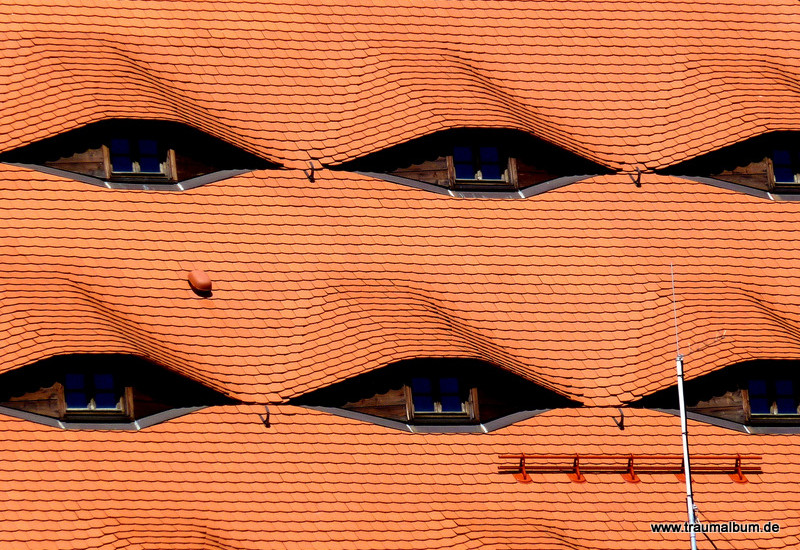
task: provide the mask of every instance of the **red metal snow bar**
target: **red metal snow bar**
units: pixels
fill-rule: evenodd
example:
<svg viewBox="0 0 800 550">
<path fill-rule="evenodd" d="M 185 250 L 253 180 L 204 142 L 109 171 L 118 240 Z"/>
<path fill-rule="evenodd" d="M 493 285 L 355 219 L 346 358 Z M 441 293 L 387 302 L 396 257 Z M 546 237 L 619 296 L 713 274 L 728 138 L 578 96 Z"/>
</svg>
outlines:
<svg viewBox="0 0 800 550">
<path fill-rule="evenodd" d="M 684 481 L 683 455 L 582 455 L 576 454 L 546 455 L 510 454 L 499 456 L 501 460 L 512 461 L 498 466 L 499 473 L 511 473 L 520 483 L 529 483 L 533 481 L 529 474 L 534 473 L 565 473 L 573 482 L 582 483 L 586 482 L 585 473 L 619 473 L 626 482 L 635 483 L 641 481 L 638 474 L 673 474 Z M 736 483 L 748 483 L 745 473 L 761 473 L 761 466 L 757 464 L 762 456 L 734 454 L 736 455 L 692 455 L 691 459 L 691 474 L 727 474 Z"/>
</svg>

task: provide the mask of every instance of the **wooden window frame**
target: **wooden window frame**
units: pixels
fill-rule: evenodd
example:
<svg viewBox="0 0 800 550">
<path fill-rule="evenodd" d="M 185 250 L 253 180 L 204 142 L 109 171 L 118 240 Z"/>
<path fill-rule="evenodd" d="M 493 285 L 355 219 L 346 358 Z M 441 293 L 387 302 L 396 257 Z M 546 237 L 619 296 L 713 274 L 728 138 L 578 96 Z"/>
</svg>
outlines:
<svg viewBox="0 0 800 550">
<path fill-rule="evenodd" d="M 775 174 L 775 164 L 773 158 L 775 151 L 782 149 L 775 148 L 766 158 L 768 169 L 770 189 L 797 191 L 800 187 L 800 148 L 796 147 L 786 148 L 791 158 L 795 160 L 790 164 L 794 177 L 794 182 L 777 182 Z"/>
<path fill-rule="evenodd" d="M 61 389 L 59 401 L 59 411 L 61 414 L 61 419 L 67 421 L 128 421 L 132 420 L 134 416 L 133 399 L 133 388 L 130 386 L 121 386 L 119 401 L 120 408 L 114 409 L 68 408 L 66 399 L 67 387 L 65 382 L 59 382 Z M 87 377 L 96 374 L 106 374 L 105 372 L 88 370 L 89 371 L 76 371 L 76 374 L 82 374 Z"/>
<path fill-rule="evenodd" d="M 455 424 L 479 422 L 479 415 L 478 394 L 477 387 L 473 384 L 468 383 L 458 376 L 452 376 L 458 379 L 460 385 L 468 387 L 466 400 L 462 401 L 463 411 L 453 412 L 441 412 L 441 402 L 434 400 L 434 408 L 438 404 L 440 410 L 418 412 L 414 409 L 412 388 L 410 382 L 404 385 L 405 398 L 406 402 L 407 417 L 410 422 L 419 422 L 431 424 Z M 451 376 L 438 374 L 434 376 L 419 376 L 435 380 Z"/>
<path fill-rule="evenodd" d="M 163 166 L 163 172 L 159 173 L 123 172 L 114 172 L 112 168 L 110 144 L 103 144 L 102 147 L 106 180 L 109 181 L 135 183 L 173 183 L 177 181 L 177 168 L 175 150 L 172 148 L 165 148 L 165 159 L 163 163 L 159 163 Z M 133 136 L 125 138 L 131 141 L 139 139 L 144 139 L 144 136 Z M 159 143 L 159 147 L 161 147 L 159 140 L 155 140 Z"/>
<path fill-rule="evenodd" d="M 742 388 L 744 416 L 749 422 L 755 424 L 783 423 L 788 424 L 800 424 L 800 413 L 796 412 L 790 413 L 760 413 L 754 414 L 752 411 L 750 395 L 748 387 Z M 770 405 L 770 409 L 777 408 L 777 393 L 775 385 L 777 379 L 774 377 L 757 378 L 753 377 L 747 379 L 747 386 L 751 380 L 763 380 L 767 385 L 767 398 Z M 795 411 L 800 404 L 800 395 L 798 395 L 797 381 L 788 377 L 788 379 L 792 380 L 794 393 Z"/>
<path fill-rule="evenodd" d="M 507 179 L 496 180 L 470 179 L 460 179 L 456 178 L 456 172 L 454 155 L 452 154 L 446 156 L 449 189 L 458 190 L 519 190 L 519 185 L 517 163 L 516 158 L 506 154 L 502 147 L 497 147 L 500 156 L 507 158 L 507 166 L 504 172 Z M 459 146 L 475 148 L 488 145 L 484 144 L 465 144 Z"/>
</svg>

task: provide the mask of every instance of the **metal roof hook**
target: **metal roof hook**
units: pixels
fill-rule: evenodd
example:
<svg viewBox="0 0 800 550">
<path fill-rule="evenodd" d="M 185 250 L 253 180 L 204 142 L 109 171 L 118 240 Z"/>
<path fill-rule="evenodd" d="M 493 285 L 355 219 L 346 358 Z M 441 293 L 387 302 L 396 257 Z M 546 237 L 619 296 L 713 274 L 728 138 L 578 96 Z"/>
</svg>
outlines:
<svg viewBox="0 0 800 550">
<path fill-rule="evenodd" d="M 634 176 L 633 174 L 629 174 L 636 187 L 639 188 L 641 187 L 641 179 L 642 171 L 637 165 L 636 170 L 636 175 Z"/>
<path fill-rule="evenodd" d="M 620 414 L 620 418 L 619 419 L 612 417 L 612 418 L 621 431 L 625 429 L 625 417 L 624 412 L 622 408 L 618 408 L 619 414 Z"/>
<path fill-rule="evenodd" d="M 259 414 L 259 417 L 262 422 L 266 428 L 270 428 L 271 425 L 270 420 L 270 412 L 268 406 L 269 405 L 265 405 L 266 414 L 265 415 Z"/>
<path fill-rule="evenodd" d="M 315 182 L 315 175 L 316 169 L 312 160 L 308 162 L 310 170 L 303 170 L 304 173 L 310 182 L 313 183 Z"/>
</svg>

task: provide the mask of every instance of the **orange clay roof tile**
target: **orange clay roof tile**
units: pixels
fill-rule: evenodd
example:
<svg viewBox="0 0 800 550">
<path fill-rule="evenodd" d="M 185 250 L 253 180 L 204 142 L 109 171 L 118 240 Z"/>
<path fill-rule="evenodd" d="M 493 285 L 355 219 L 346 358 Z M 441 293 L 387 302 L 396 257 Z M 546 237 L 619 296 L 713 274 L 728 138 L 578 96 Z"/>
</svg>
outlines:
<svg viewBox="0 0 800 550">
<path fill-rule="evenodd" d="M 254 405 L 211 408 L 139 432 L 65 431 L 0 416 L 1 540 L 4 548 L 358 548 L 684 548 L 684 538 L 650 533 L 650 522 L 684 520 L 684 485 L 671 475 L 645 474 L 636 486 L 613 474 L 591 474 L 589 484 L 573 484 L 564 475 L 534 474 L 531 486 L 495 472 L 501 453 L 679 453 L 678 420 L 663 413 L 627 409 L 624 433 L 614 423 L 619 405 L 673 384 L 674 336 L 670 264 L 674 264 L 681 340 L 690 351 L 689 379 L 743 360 L 797 358 L 798 205 L 773 202 L 646 172 L 638 190 L 625 173 L 598 177 L 526 200 L 453 199 L 324 168 L 311 184 L 302 172 L 310 160 L 332 166 L 439 130 L 468 126 L 519 128 L 614 169 L 658 169 L 769 131 L 800 129 L 795 86 L 800 8 L 796 2 L 517 2 L 258 2 L 18 2 L 0 5 L 0 74 L 5 87 L 0 152 L 112 117 L 180 121 L 289 168 L 258 171 L 182 193 L 106 190 L 9 165 L 0 165 L 0 330 L 4 372 L 62 352 L 129 353 L 145 357 Z M 483 358 L 588 405 L 547 413 L 488 434 L 409 434 L 279 403 L 314 389 L 418 355 Z M 735 487 L 725 476 L 697 475 L 696 496 L 705 521 L 779 521 L 780 535 L 727 534 L 728 547 L 790 548 L 798 545 L 797 436 L 750 436 L 690 421 L 693 452 L 763 454 L 764 472 Z M 185 274 L 195 268 L 210 274 L 215 294 L 206 300 L 191 293 Z M 266 429 L 257 416 L 269 402 L 273 425 Z"/>
</svg>

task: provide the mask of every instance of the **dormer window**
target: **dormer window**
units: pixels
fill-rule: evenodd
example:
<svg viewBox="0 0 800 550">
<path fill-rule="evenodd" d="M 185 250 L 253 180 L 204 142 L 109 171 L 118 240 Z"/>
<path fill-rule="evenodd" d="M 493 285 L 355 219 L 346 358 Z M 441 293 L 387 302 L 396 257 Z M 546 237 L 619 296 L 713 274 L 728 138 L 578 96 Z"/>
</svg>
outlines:
<svg viewBox="0 0 800 550">
<path fill-rule="evenodd" d="M 498 146 L 484 145 L 476 146 L 454 146 L 453 154 L 447 161 L 453 163 L 454 181 L 456 185 L 474 183 L 479 184 L 483 183 L 488 184 L 493 183 L 501 185 L 511 183 L 509 164 L 509 158 L 501 152 Z"/>
<path fill-rule="evenodd" d="M 792 416 L 800 419 L 800 414 L 798 410 L 798 398 L 795 392 L 795 385 L 793 379 L 783 378 L 756 378 L 748 380 L 748 390 L 747 394 L 750 414 L 755 421 L 766 420 L 773 416 Z"/>
<path fill-rule="evenodd" d="M 528 134 L 517 131 L 493 129 L 461 129 L 442 132 L 391 148 L 345 164 L 339 168 L 423 189 L 460 196 L 523 197 L 584 179 L 594 174 L 608 173 L 605 168 Z"/>
<path fill-rule="evenodd" d="M 771 193 L 772 198 L 784 198 L 795 200 L 800 189 L 800 132 L 775 132 L 750 139 L 701 156 L 664 169 L 663 173 L 679 176 L 708 183 L 716 183 L 721 186 L 747 192 L 751 189 L 758 190 L 753 194 L 766 196 L 758 191 Z"/>
<path fill-rule="evenodd" d="M 270 168 L 274 165 L 217 139 L 180 124 L 155 121 L 111 120 L 94 124 L 2 154 L 0 160 L 106 187 L 137 188 L 168 190 L 183 190 L 258 168 Z"/>
<path fill-rule="evenodd" d="M 211 405 L 234 403 L 230 399 L 195 382 L 139 358 L 122 355 L 80 355 L 58 356 L 0 375 L 0 412 L 46 424 L 68 428 L 141 428 Z"/>
<path fill-rule="evenodd" d="M 479 361 L 464 359 L 419 359 L 402 362 L 377 370 L 311 393 L 293 400 L 293 404 L 321 409 L 332 413 L 379 423 L 386 426 L 413 431 L 489 431 L 520 418 L 525 418 L 551 408 L 579 405 L 577 403 L 508 372 Z"/>
<path fill-rule="evenodd" d="M 784 185 L 794 185 L 800 183 L 800 150 L 792 149 L 775 149 L 772 153 L 772 166 L 773 178 L 776 186 Z"/>
<path fill-rule="evenodd" d="M 174 150 L 164 148 L 157 139 L 139 138 L 112 138 L 105 150 L 109 154 L 110 178 L 122 178 L 142 176 L 147 177 L 160 177 L 171 180 L 170 159 L 174 158 Z"/>
<path fill-rule="evenodd" d="M 800 431 L 800 362 L 784 361 L 753 361 L 728 367 L 687 382 L 685 386 L 686 410 L 697 419 L 704 419 L 712 423 L 716 419 L 748 427 L 748 431 L 767 431 L 774 429 L 787 430 L 790 426 Z M 642 407 L 675 410 L 678 405 L 677 390 L 674 386 L 640 400 L 637 405 Z"/>
<path fill-rule="evenodd" d="M 438 376 L 434 377 L 426 376 L 411 377 L 410 386 L 407 390 L 411 397 L 412 405 L 410 415 L 414 419 L 427 420 L 439 418 L 443 420 L 451 420 L 462 418 L 466 420 L 475 418 L 475 404 L 477 400 L 477 387 L 470 387 L 456 376 Z"/>
<path fill-rule="evenodd" d="M 106 372 L 73 372 L 65 374 L 63 386 L 66 415 L 72 417 L 87 414 L 102 413 L 125 416 L 127 417 L 132 408 L 129 403 L 132 388 L 120 386 L 117 382 L 113 374 Z"/>
</svg>

